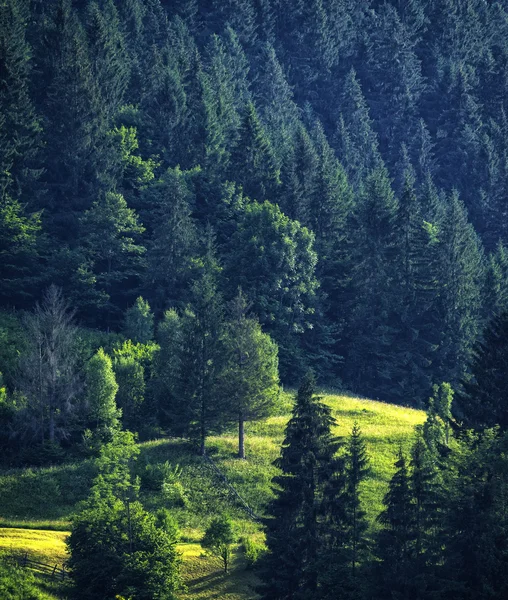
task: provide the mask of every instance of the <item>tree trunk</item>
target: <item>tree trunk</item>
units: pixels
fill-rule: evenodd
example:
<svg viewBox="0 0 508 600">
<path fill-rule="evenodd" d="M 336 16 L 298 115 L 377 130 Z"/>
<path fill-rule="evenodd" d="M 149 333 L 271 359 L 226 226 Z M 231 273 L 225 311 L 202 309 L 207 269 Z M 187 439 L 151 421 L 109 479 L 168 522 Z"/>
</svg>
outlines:
<svg viewBox="0 0 508 600">
<path fill-rule="evenodd" d="M 51 408 L 49 418 L 49 441 L 54 444 L 55 438 L 55 419 L 54 412 Z"/>
<path fill-rule="evenodd" d="M 238 455 L 240 459 L 245 459 L 245 442 L 244 421 L 244 417 L 242 413 L 240 411 L 239 416 L 239 446 Z"/>
</svg>

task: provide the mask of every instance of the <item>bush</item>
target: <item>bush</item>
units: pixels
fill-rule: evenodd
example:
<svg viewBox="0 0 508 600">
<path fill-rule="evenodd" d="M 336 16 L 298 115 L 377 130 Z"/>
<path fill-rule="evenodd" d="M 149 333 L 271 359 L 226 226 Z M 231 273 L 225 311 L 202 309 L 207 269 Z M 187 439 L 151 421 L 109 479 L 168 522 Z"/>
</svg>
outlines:
<svg viewBox="0 0 508 600">
<path fill-rule="evenodd" d="M 246 561 L 246 569 L 252 569 L 256 564 L 263 556 L 267 550 L 266 546 L 263 542 L 259 542 L 249 537 L 245 537 L 240 540 L 242 548 L 244 552 Z"/>
<path fill-rule="evenodd" d="M 0 557 L 0 598 L 8 600 L 42 600 L 43 597 L 37 588 L 32 574 L 9 560 L 7 556 L 2 554 Z"/>
<path fill-rule="evenodd" d="M 206 531 L 201 543 L 202 547 L 208 552 L 222 561 L 224 571 L 227 575 L 232 557 L 232 545 L 235 540 L 232 521 L 227 515 L 213 519 Z"/>
<path fill-rule="evenodd" d="M 164 491 L 164 486 L 175 484 L 178 480 L 181 474 L 181 469 L 178 464 L 174 467 L 167 461 L 163 463 L 151 464 L 146 464 L 144 471 L 141 475 L 141 484 L 143 489 L 159 492 Z"/>
</svg>

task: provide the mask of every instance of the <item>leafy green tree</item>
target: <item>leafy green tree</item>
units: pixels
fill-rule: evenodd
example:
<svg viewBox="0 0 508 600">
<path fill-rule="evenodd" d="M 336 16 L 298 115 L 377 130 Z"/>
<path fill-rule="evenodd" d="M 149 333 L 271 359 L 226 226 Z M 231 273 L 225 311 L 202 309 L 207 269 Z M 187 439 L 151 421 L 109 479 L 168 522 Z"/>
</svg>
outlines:
<svg viewBox="0 0 508 600">
<path fill-rule="evenodd" d="M 279 345 L 282 377 L 286 378 L 291 368 L 298 368 L 298 343 L 295 337 L 311 326 L 314 299 L 318 285 L 315 275 L 317 257 L 313 248 L 314 236 L 309 230 L 284 215 L 277 206 L 266 202 L 262 204 L 253 202 L 240 209 L 236 229 L 228 241 L 227 250 L 229 258 L 225 271 L 232 291 L 240 287 L 252 303 L 252 310 L 259 318 L 261 323 Z"/>
<path fill-rule="evenodd" d="M 154 320 L 153 313 L 151 312 L 149 303 L 140 296 L 136 300 L 135 304 L 126 311 L 125 316 L 124 332 L 127 337 L 135 342 L 143 344 L 153 340 L 154 336 Z"/>
<path fill-rule="evenodd" d="M 207 528 L 201 543 L 203 548 L 221 560 L 224 570 L 224 574 L 228 573 L 232 557 L 232 546 L 235 541 L 235 537 L 233 531 L 233 525 L 231 519 L 225 515 L 212 520 L 210 524 Z"/>
<path fill-rule="evenodd" d="M 87 365 L 85 382 L 86 390 L 86 401 L 89 413 L 90 419 L 93 424 L 95 429 L 100 436 L 108 436 L 111 430 L 118 428 L 121 415 L 121 411 L 118 410 L 116 402 L 116 395 L 118 391 L 118 387 L 112 365 L 111 359 L 101 347 L 89 361 Z"/>
<path fill-rule="evenodd" d="M 257 420 L 268 416 L 273 409 L 279 394 L 278 375 L 278 350 L 276 345 L 267 334 L 263 333 L 257 321 L 247 316 L 248 305 L 241 289 L 231 304 L 230 316 L 225 325 L 223 344 L 226 353 L 222 375 L 224 390 L 229 399 L 231 413 L 237 417 L 239 428 L 239 458 L 245 459 L 245 434 L 244 429 L 245 421 Z"/>
<path fill-rule="evenodd" d="M 280 456 L 275 463 L 282 473 L 274 478 L 275 496 L 269 507 L 270 518 L 266 520 L 266 540 L 268 552 L 263 562 L 261 573 L 262 585 L 259 590 L 262 598 L 281 599 L 315 597 L 318 591 L 320 551 L 323 546 L 320 523 L 324 490 L 340 468 L 340 460 L 335 458 L 339 444 L 330 431 L 334 421 L 329 408 L 314 395 L 315 382 L 312 376 L 308 374 L 300 386 L 291 418 L 287 426 Z"/>
<path fill-rule="evenodd" d="M 118 432 L 111 442 L 104 446 L 97 461 L 98 475 L 94 481 L 90 495 L 73 521 L 72 530 L 67 542 L 70 553 L 68 564 L 74 584 L 74 594 L 77 598 L 90 599 L 100 597 L 113 597 L 118 595 L 143 599 L 174 600 L 180 587 L 179 567 L 180 559 L 176 548 L 177 536 L 175 531 L 157 527 L 156 518 L 145 510 L 135 498 L 136 490 L 131 481 L 130 464 L 137 452 L 132 435 L 128 432 Z"/>
<path fill-rule="evenodd" d="M 118 356 L 114 358 L 113 366 L 115 375 L 118 386 L 116 401 L 121 413 L 122 424 L 124 428 L 134 431 L 139 431 L 143 423 L 142 417 L 146 391 L 145 372 L 143 365 L 131 356 Z"/>
</svg>

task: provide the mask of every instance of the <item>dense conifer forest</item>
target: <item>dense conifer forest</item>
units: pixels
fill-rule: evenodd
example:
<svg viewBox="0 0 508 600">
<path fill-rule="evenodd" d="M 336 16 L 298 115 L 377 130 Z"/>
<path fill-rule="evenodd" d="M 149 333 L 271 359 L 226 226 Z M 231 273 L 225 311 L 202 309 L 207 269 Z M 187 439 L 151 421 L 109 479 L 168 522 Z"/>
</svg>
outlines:
<svg viewBox="0 0 508 600">
<path fill-rule="evenodd" d="M 501 600 L 508 594 L 508 434 L 508 7 L 502 0 L 4 0 L 0 4 L 0 461 L 4 471 L 86 460 L 94 465 L 85 500 L 77 507 L 69 540 L 70 599 L 174 599 L 181 592 L 178 522 L 167 509 L 153 510 L 139 499 L 140 482 L 132 470 L 141 441 L 169 436 L 183 438 L 204 457 L 209 436 L 235 430 L 238 458 L 247 459 L 248 424 L 283 413 L 287 390 L 297 388 L 263 522 L 267 545 L 250 549 L 259 582 L 251 596 L 268 600 L 388 599 Z M 362 491 L 372 460 L 362 434 L 361 414 L 347 440 L 333 437 L 334 414 L 317 395 L 317 386 L 428 411 L 406 448 L 394 449 L 393 476 L 384 493 L 384 508 L 374 524 L 367 520 Z M 236 536 L 230 516 L 216 515 L 203 536 L 203 549 L 221 560 L 227 577 Z M 6 598 L 24 598 L 20 572 L 0 560 L 0 582 Z M 173 482 L 179 471 L 161 473 L 154 467 L 153 477 Z"/>
</svg>

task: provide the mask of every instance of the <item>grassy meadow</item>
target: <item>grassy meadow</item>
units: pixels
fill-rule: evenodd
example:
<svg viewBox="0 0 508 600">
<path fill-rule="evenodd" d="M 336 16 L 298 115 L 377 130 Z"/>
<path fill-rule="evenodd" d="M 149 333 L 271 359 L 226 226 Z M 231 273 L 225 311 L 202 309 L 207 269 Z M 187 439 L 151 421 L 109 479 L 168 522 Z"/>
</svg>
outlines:
<svg viewBox="0 0 508 600">
<path fill-rule="evenodd" d="M 203 600 L 207 599 L 244 600 L 254 599 L 255 575 L 247 568 L 240 546 L 236 549 L 232 572 L 225 577 L 217 560 L 204 554 L 199 543 L 208 522 L 219 513 L 226 512 L 233 518 L 238 536 L 260 540 L 262 536 L 260 525 L 249 518 L 211 468 L 196 454 L 186 440 L 167 438 L 140 444 L 141 453 L 136 469 L 141 481 L 141 499 L 148 509 L 169 508 L 179 522 L 182 534 L 180 548 L 183 560 L 183 575 L 187 590 L 181 594 L 182 600 Z M 27 552 L 37 560 L 50 563 L 65 561 L 65 538 L 71 517 L 77 503 L 86 497 L 94 472 L 89 460 L 78 463 L 47 468 L 16 470 L 0 472 L 0 550 Z M 366 511 L 374 529 L 399 446 L 408 448 L 414 426 L 424 422 L 425 412 L 339 394 L 325 394 L 324 399 L 331 408 L 337 423 L 334 434 L 345 439 L 356 421 L 361 427 L 370 456 L 371 476 L 364 484 L 363 497 Z M 208 451 L 227 478 L 258 515 L 263 516 L 272 494 L 270 482 L 277 470 L 272 464 L 278 454 L 291 408 L 291 401 L 288 397 L 279 414 L 264 421 L 246 424 L 246 443 L 247 461 L 236 459 L 237 439 L 235 430 L 208 439 Z M 144 484 L 149 465 L 163 465 L 175 474 L 176 485 L 156 492 Z M 64 590 L 49 590 L 48 598 L 65 597 Z"/>
</svg>

